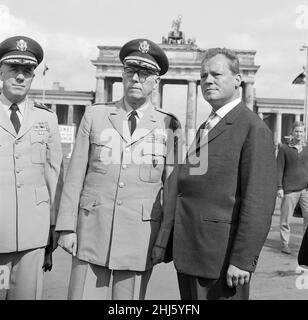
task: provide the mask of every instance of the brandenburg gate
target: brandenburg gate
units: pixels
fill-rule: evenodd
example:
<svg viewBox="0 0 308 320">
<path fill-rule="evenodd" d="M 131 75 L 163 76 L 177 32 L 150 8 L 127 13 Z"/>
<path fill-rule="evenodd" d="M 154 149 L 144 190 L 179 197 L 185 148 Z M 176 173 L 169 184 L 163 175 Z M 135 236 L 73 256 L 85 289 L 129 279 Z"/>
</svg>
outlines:
<svg viewBox="0 0 308 320">
<path fill-rule="evenodd" d="M 167 73 L 161 77 L 160 83 L 157 89 L 152 95 L 152 103 L 160 108 L 164 108 L 163 93 L 164 86 L 169 84 L 176 85 L 187 85 L 187 91 L 186 122 L 185 128 L 186 134 L 196 128 L 197 100 L 198 87 L 200 83 L 200 66 L 205 50 L 198 47 L 195 43 L 195 39 L 191 39 L 185 40 L 183 32 L 179 30 L 179 19 L 173 23 L 174 30 L 168 33 L 168 38 L 163 37 L 160 45 L 164 50 L 169 60 L 169 69 Z M 119 46 L 98 46 L 99 52 L 98 58 L 92 62 L 96 68 L 96 89 L 95 102 L 108 102 L 113 100 L 113 84 L 116 82 L 122 82 L 122 77 L 123 67 L 118 57 L 120 48 Z M 259 68 L 254 62 L 256 51 L 244 50 L 235 50 L 239 58 L 242 77 L 242 99 L 249 108 L 253 109 L 254 105 L 254 89 L 255 75 Z M 187 136 L 188 142 L 191 138 Z"/>
</svg>

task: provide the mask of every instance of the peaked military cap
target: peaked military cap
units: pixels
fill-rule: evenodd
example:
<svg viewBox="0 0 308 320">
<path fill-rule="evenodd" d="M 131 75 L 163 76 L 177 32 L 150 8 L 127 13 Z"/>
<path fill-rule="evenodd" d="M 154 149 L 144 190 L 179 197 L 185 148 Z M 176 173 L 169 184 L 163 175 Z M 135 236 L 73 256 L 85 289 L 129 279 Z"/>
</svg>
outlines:
<svg viewBox="0 0 308 320">
<path fill-rule="evenodd" d="M 7 39 L 0 43 L 0 63 L 15 64 L 31 65 L 38 66 L 43 59 L 43 54 L 44 56 L 43 50 L 39 43 L 32 39 L 24 36 L 14 36 Z"/>
<path fill-rule="evenodd" d="M 161 75 L 165 74 L 168 70 L 169 66 L 168 58 L 162 48 L 151 40 L 140 38 L 142 39 L 135 39 L 128 42 L 121 48 L 119 55 L 121 62 L 125 65 L 136 65 L 153 70 L 157 72 Z"/>
</svg>

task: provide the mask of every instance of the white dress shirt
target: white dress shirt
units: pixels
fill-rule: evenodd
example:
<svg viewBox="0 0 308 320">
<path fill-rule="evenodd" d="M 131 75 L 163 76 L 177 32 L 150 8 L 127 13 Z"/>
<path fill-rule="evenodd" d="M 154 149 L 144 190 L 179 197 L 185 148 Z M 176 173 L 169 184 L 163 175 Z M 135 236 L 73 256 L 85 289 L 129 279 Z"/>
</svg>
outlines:
<svg viewBox="0 0 308 320">
<path fill-rule="evenodd" d="M 227 114 L 241 102 L 241 98 L 240 97 L 228 103 L 216 111 L 216 115 L 209 121 L 208 125 L 208 129 L 202 130 L 202 138 L 203 138 L 207 135 L 209 131 L 215 127 Z"/>
<path fill-rule="evenodd" d="M 137 114 L 136 120 L 137 124 L 139 123 L 145 112 L 149 105 L 149 102 L 147 102 L 140 107 L 136 109 L 134 109 L 130 106 L 126 100 L 124 98 L 124 104 L 126 109 L 127 115 L 127 120 L 128 120 L 131 113 L 134 110 L 138 113 Z"/>
<path fill-rule="evenodd" d="M 6 114 L 7 114 L 10 120 L 11 112 L 10 108 L 13 103 L 8 100 L 4 95 L 5 94 L 1 93 L 0 98 L 0 107 L 4 109 Z M 26 106 L 26 99 L 19 103 L 15 103 L 18 105 L 19 110 L 17 111 L 17 115 L 20 121 L 21 124 L 22 122 Z"/>
</svg>

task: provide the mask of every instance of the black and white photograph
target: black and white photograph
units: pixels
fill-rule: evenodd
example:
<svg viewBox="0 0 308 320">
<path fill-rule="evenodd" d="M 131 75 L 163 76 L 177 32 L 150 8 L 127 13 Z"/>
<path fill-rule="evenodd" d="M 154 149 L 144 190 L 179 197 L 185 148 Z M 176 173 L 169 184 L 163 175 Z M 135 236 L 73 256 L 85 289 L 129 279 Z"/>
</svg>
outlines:
<svg viewBox="0 0 308 320">
<path fill-rule="evenodd" d="M 0 300 L 91 300 L 110 301 L 104 307 L 104 315 L 116 318 L 168 317 L 173 318 L 201 317 L 204 300 L 308 300 L 308 119 L 308 0 L 271 0 L 267 1 L 147 0 L 0 0 Z"/>
</svg>

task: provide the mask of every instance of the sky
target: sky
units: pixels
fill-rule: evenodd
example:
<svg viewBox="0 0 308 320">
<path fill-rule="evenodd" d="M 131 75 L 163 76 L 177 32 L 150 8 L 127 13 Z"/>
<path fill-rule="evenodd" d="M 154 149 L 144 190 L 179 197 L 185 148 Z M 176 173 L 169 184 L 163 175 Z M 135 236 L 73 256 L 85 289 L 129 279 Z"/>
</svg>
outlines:
<svg viewBox="0 0 308 320">
<path fill-rule="evenodd" d="M 304 85 L 292 85 L 292 80 L 301 72 L 307 61 L 306 52 L 299 49 L 308 42 L 308 0 L 261 0 L 257 1 L 245 0 L 217 0 L 213 1 L 203 0 L 54 0 L 0 0 L 0 42 L 9 36 L 24 35 L 35 39 L 43 46 L 45 53 L 44 61 L 37 69 L 32 88 L 39 89 L 52 89 L 52 82 L 58 82 L 67 90 L 94 91 L 96 82 L 95 77 L 95 69 L 90 60 L 98 57 L 98 45 L 121 45 L 134 38 L 144 37 L 160 43 L 171 29 L 173 20 L 182 15 L 181 29 L 187 38 L 196 38 L 196 45 L 203 49 L 220 46 L 235 49 L 256 50 L 255 63 L 260 66 L 255 79 L 256 96 L 271 98 L 304 98 L 305 91 Z M 164 91 L 164 95 L 173 109 L 186 104 L 186 90 L 183 85 L 181 89 L 171 86 Z M 49 69 L 43 78 L 42 74 L 45 61 Z M 198 103 L 202 103 L 202 97 L 199 93 Z"/>
</svg>

